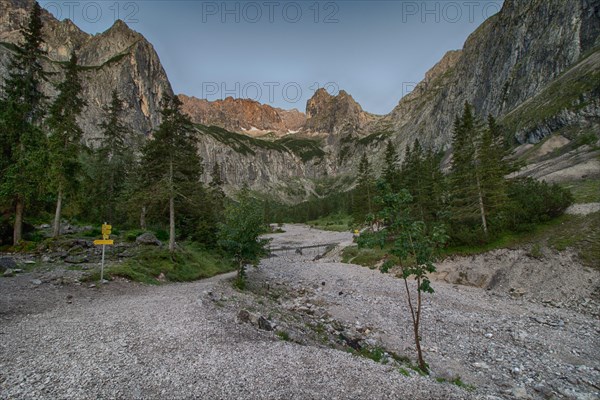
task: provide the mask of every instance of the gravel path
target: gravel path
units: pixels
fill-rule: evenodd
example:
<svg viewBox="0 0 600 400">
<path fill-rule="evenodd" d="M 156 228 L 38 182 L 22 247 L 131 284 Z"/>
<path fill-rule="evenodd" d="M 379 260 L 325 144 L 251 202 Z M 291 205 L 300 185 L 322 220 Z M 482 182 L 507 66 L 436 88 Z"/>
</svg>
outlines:
<svg viewBox="0 0 600 400">
<path fill-rule="evenodd" d="M 4 291 L 18 289 L 0 284 L 0 298 L 22 301 L 25 305 L 1 316 L 0 339 L 0 398 L 62 398 L 91 399 L 102 398 L 303 399 L 405 399 L 584 398 L 598 399 L 600 376 L 599 328 L 597 317 L 476 288 L 435 283 L 436 294 L 427 298 L 423 337 L 427 358 L 436 376 L 457 376 L 477 389 L 469 391 L 413 373 L 407 377 L 394 368 L 321 345 L 301 345 L 280 340 L 274 332 L 260 330 L 248 323 L 238 323 L 236 316 L 241 309 L 259 310 L 266 313 L 285 306 L 287 298 L 267 302 L 249 292 L 236 292 L 227 281 L 231 274 L 199 282 L 152 287 L 112 282 L 100 288 L 86 289 L 67 285 L 44 289 L 52 283 L 45 282 L 37 289 L 27 287 L 34 301 Z M 318 305 L 337 321 L 369 327 L 369 335 L 389 349 L 414 358 L 401 281 L 366 268 L 333 262 L 328 257 L 313 263 L 317 251 L 305 250 L 301 256 L 292 251 L 264 261 L 259 269 L 249 269 L 250 285 L 276 285 Z M 286 233 L 273 235 L 273 246 L 294 246 L 351 241 L 351 234 L 316 231 L 302 226 L 285 225 Z M 69 303 L 63 299 L 70 293 L 76 293 Z M 53 304 L 41 307 L 45 297 Z"/>
</svg>

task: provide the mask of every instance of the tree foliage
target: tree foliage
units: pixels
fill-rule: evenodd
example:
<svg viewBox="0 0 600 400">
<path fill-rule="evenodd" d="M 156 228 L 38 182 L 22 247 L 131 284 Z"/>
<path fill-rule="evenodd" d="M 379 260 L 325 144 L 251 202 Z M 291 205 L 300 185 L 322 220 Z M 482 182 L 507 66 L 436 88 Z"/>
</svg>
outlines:
<svg viewBox="0 0 600 400">
<path fill-rule="evenodd" d="M 359 236 L 359 246 L 372 247 L 376 245 L 382 246 L 386 243 L 393 243 L 390 253 L 397 257 L 399 264 L 389 259 L 380 268 L 381 272 L 385 273 L 398 269 L 398 276 L 403 279 L 405 288 L 407 301 L 411 314 L 418 363 L 421 370 L 427 372 L 428 367 L 424 360 L 421 347 L 422 294 L 434 292 L 428 274 L 435 272 L 434 262 L 437 250 L 446 243 L 447 237 L 442 224 L 436 224 L 428 227 L 426 223 L 411 215 L 409 204 L 414 200 L 407 190 L 394 191 L 384 182 L 380 182 L 379 187 L 380 196 L 376 198 L 381 207 L 379 218 L 384 221 L 384 228 L 377 232 L 369 233 Z M 414 284 L 409 284 L 410 280 L 414 280 Z"/>
<path fill-rule="evenodd" d="M 1 100 L 0 137 L 2 152 L 0 183 L 0 195 L 5 201 L 10 203 L 13 210 L 13 241 L 15 245 L 22 240 L 23 218 L 26 206 L 40 197 L 45 181 L 45 165 L 47 157 L 46 137 L 40 125 L 45 112 L 45 97 L 40 86 L 47 78 L 40 61 L 46 54 L 42 47 L 43 43 L 42 32 L 41 7 L 35 2 L 30 14 L 27 26 L 22 27 L 23 44 L 18 47 L 9 64 L 9 74 L 3 85 L 3 95 Z"/>
<path fill-rule="evenodd" d="M 202 190 L 200 179 L 203 170 L 201 158 L 198 154 L 193 134 L 194 128 L 189 118 L 181 112 L 181 101 L 176 97 L 165 97 L 161 111 L 162 121 L 154 135 L 153 139 L 148 141 L 142 151 L 142 172 L 147 194 L 151 200 L 151 205 L 158 206 L 168 203 L 169 217 L 169 249 L 173 252 L 175 245 L 175 208 L 176 199 L 180 206 L 186 205 L 190 208 L 194 206 L 194 192 Z"/>
<path fill-rule="evenodd" d="M 234 258 L 238 266 L 238 287 L 243 288 L 245 283 L 245 271 L 247 265 L 257 265 L 261 257 L 267 254 L 266 246 L 269 241 L 260 237 L 264 230 L 262 207 L 260 202 L 251 196 L 247 189 L 243 189 L 240 193 L 236 202 L 230 202 L 225 209 L 225 222 L 220 224 L 219 233 L 219 242 L 223 249 Z"/>
<path fill-rule="evenodd" d="M 79 77 L 79 69 L 76 55 L 72 54 L 65 68 L 65 79 L 56 86 L 58 94 L 51 106 L 48 118 L 46 122 L 49 129 L 48 147 L 49 153 L 49 177 L 50 187 L 56 198 L 56 205 L 54 225 L 54 238 L 60 234 L 60 218 L 64 197 L 75 194 L 81 172 L 80 155 L 82 147 L 82 138 L 83 132 L 78 124 L 77 119 L 87 103 L 81 98 L 82 87 Z"/>
</svg>

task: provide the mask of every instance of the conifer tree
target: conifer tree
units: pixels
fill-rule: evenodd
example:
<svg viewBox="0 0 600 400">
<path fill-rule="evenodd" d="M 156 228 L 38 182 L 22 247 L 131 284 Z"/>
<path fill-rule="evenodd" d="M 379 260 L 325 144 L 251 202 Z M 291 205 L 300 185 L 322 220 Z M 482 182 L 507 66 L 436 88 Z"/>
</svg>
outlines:
<svg viewBox="0 0 600 400">
<path fill-rule="evenodd" d="M 93 161 L 93 169 L 95 193 L 95 197 L 103 199 L 100 216 L 102 220 L 112 222 L 118 207 L 118 201 L 125 189 L 125 184 L 129 179 L 129 175 L 133 172 L 134 162 L 134 156 L 129 140 L 133 135 L 123 122 L 123 102 L 117 91 L 113 90 L 110 104 L 104 108 L 105 119 L 99 126 L 102 133 L 102 139 Z"/>
<path fill-rule="evenodd" d="M 374 180 L 366 153 L 364 153 L 359 163 L 356 193 L 354 200 L 354 218 L 359 222 L 363 222 L 367 215 L 373 214 L 374 209 L 373 198 L 375 189 Z"/>
<path fill-rule="evenodd" d="M 146 145 L 142 152 L 142 168 L 148 193 L 156 199 L 168 202 L 169 218 L 169 249 L 172 253 L 175 249 L 176 219 L 176 200 L 186 200 L 186 194 L 201 186 L 199 181 L 202 173 L 201 159 L 197 152 L 193 130 L 193 125 L 189 118 L 181 112 L 181 101 L 176 97 L 164 97 L 161 113 L 162 122 L 150 141 Z"/>
<path fill-rule="evenodd" d="M 0 140 L 2 148 L 2 160 L 0 164 L 0 195 L 14 210 L 13 243 L 16 244 L 22 240 L 22 227 L 26 204 L 36 200 L 39 195 L 44 181 L 46 153 L 45 136 L 40 126 L 45 110 L 45 96 L 42 91 L 41 86 L 46 77 L 41 64 L 42 57 L 46 54 L 42 48 L 43 40 L 42 33 L 41 6 L 36 2 L 31 10 L 27 26 L 20 28 L 24 43 L 18 47 L 9 64 L 9 74 L 3 85 L 3 93 L 1 101 L 0 130 Z"/>
<path fill-rule="evenodd" d="M 384 156 L 384 166 L 382 176 L 384 180 L 393 190 L 397 190 L 399 185 L 398 178 L 398 156 L 395 147 L 391 141 L 388 140 Z"/>
<path fill-rule="evenodd" d="M 50 133 L 48 141 L 49 155 L 49 178 L 52 190 L 56 195 L 56 204 L 53 228 L 53 237 L 58 237 L 60 233 L 60 219 L 64 197 L 74 193 L 81 170 L 79 158 L 82 146 L 82 131 L 76 120 L 82 111 L 86 103 L 81 98 L 82 87 L 80 82 L 76 55 L 72 54 L 70 59 L 65 68 L 65 79 L 56 87 L 59 93 L 51 106 L 47 123 Z"/>
</svg>

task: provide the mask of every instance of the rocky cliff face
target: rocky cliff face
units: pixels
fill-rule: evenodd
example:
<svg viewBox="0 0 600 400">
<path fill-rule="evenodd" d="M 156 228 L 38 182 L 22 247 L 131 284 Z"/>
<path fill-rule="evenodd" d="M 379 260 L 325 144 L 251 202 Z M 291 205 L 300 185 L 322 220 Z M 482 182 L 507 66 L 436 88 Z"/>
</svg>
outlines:
<svg viewBox="0 0 600 400">
<path fill-rule="evenodd" d="M 211 130 L 205 126 L 198 129 L 199 151 L 208 167 L 219 162 L 230 189 L 248 183 L 252 188 L 284 193 L 282 197 L 297 200 L 312 190 L 314 179 L 341 176 L 354 171 L 361 155 L 365 152 L 377 168 L 380 164 L 386 140 L 394 140 L 402 157 L 404 147 L 418 138 L 424 145 L 446 150 L 450 146 L 453 120 L 461 112 L 465 101 L 471 102 L 480 115 L 494 114 L 520 142 L 537 142 L 553 132 L 573 128 L 597 133 L 600 125 L 600 2 L 596 0 L 505 0 L 502 10 L 482 24 L 467 40 L 462 50 L 450 51 L 425 75 L 424 80 L 386 116 L 368 114 L 345 90 L 334 97 L 321 88 L 307 103 L 306 113 L 281 110 L 249 100 L 232 99 L 210 102 L 181 95 L 185 110 L 197 124 L 220 126 L 233 132 Z M 89 143 L 97 139 L 97 126 L 102 118 L 102 107 L 108 103 L 112 89 L 116 89 L 125 100 L 128 124 L 138 136 L 145 136 L 158 125 L 160 101 L 166 95 L 173 95 L 169 81 L 151 44 L 120 21 L 104 33 L 92 36 L 81 31 L 70 21 L 58 21 L 46 12 L 44 31 L 49 58 L 45 66 L 50 71 L 60 72 L 59 62 L 67 60 L 71 51 L 76 52 L 83 66 L 84 95 L 89 105 L 80 121 Z M 4 75 L 13 44 L 20 40 L 19 25 L 26 19 L 33 0 L 0 0 L 0 75 Z M 263 135 L 269 131 L 276 134 L 269 142 L 249 137 Z M 49 84 L 46 89 L 51 96 L 54 89 Z M 234 132 L 244 133 L 240 138 Z"/>
<path fill-rule="evenodd" d="M 447 148 L 450 144 L 452 121 L 461 111 L 465 101 L 472 103 L 479 114 L 502 117 L 539 93 L 584 55 L 599 44 L 600 22 L 600 3 L 596 1 L 580 0 L 566 2 L 562 0 L 506 0 L 501 11 L 483 23 L 467 40 L 461 51 L 448 53 L 427 75 L 411 94 L 404 97 L 384 121 L 392 126 L 395 141 L 401 146 L 411 143 L 416 138 L 437 148 Z"/>
<path fill-rule="evenodd" d="M 125 121 L 137 136 L 147 135 L 158 125 L 160 102 L 164 95 L 173 95 L 172 90 L 165 72 L 153 47 L 143 36 L 129 28 L 126 24 L 119 20 L 108 30 L 98 35 L 90 35 L 82 31 L 69 20 L 59 21 L 46 11 L 43 15 L 44 27 L 43 31 L 48 58 L 44 66 L 47 70 L 59 73 L 52 78 L 54 82 L 62 79 L 60 63 L 68 60 L 72 51 L 76 53 L 82 66 L 83 97 L 87 100 L 88 106 L 79 120 L 87 142 L 93 144 L 98 137 L 98 125 L 104 118 L 103 107 L 110 102 L 111 92 L 117 90 L 125 105 Z M 20 39 L 19 26 L 27 20 L 33 0 L 0 0 L 0 70 L 0 75 L 5 75 L 11 52 L 10 44 L 20 43 Z M 44 89 L 51 97 L 54 93 L 53 82 L 49 82 Z"/>
<path fill-rule="evenodd" d="M 234 132 L 242 133 L 254 136 L 261 136 L 271 132 L 277 137 L 296 132 L 304 125 L 306 118 L 305 114 L 295 109 L 291 110 L 285 110 L 247 99 L 235 99 L 229 96 L 223 100 L 210 101 L 203 99 L 199 99 L 181 94 L 179 98 L 183 104 L 182 108 L 192 119 L 195 123 L 218 126 Z"/>
<path fill-rule="evenodd" d="M 359 104 L 346 92 L 342 90 L 335 96 L 329 94 L 325 88 L 319 88 L 312 97 L 308 100 L 306 108 L 307 119 L 303 130 L 308 133 L 315 133 L 338 134 L 344 131 L 361 132 L 365 130 L 368 125 L 377 119 L 377 116 L 365 112 Z"/>
</svg>

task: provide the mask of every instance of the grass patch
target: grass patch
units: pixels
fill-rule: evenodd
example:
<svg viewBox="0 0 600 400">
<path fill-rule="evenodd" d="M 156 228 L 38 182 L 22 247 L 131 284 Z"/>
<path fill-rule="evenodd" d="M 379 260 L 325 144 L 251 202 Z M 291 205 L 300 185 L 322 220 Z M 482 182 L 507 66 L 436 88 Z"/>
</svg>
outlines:
<svg viewBox="0 0 600 400">
<path fill-rule="evenodd" d="M 566 183 L 561 184 L 562 187 L 570 190 L 573 195 L 575 203 L 585 203 L 600 202 L 600 179 L 588 179 L 584 180 Z"/>
<path fill-rule="evenodd" d="M 534 226 L 531 231 L 516 233 L 507 233 L 488 243 L 480 245 L 462 246 L 451 246 L 441 249 L 440 254 L 441 258 L 458 255 L 463 256 L 475 255 L 502 248 L 518 248 L 531 245 L 530 251 L 531 257 L 542 257 L 542 247 L 546 246 L 558 251 L 563 251 L 569 248 L 575 251 L 584 265 L 595 268 L 600 269 L 600 211 L 585 216 L 571 215 L 563 215 L 550 221 Z M 372 268 L 383 259 L 390 257 L 389 252 L 391 248 L 391 243 L 383 248 L 359 248 L 355 246 L 345 248 L 342 252 L 342 262 L 360 265 Z"/>
<path fill-rule="evenodd" d="M 600 89 L 600 70 L 597 63 L 600 58 L 600 51 L 597 46 L 587 54 L 583 56 L 577 64 L 565 71 L 536 96 L 522 104 L 503 118 L 502 123 L 511 131 L 517 131 L 530 128 L 550 117 L 554 116 L 564 109 L 577 110 L 586 106 L 590 102 L 582 97 L 583 93 L 591 93 Z"/>
<path fill-rule="evenodd" d="M 385 245 L 383 249 L 379 247 L 371 248 L 360 248 L 356 246 L 346 247 L 342 252 L 342 262 L 360 265 L 373 269 L 377 263 L 384 259 L 398 260 L 397 258 L 389 253 L 393 245 Z"/>
<path fill-rule="evenodd" d="M 285 137 L 276 141 L 275 143 L 283 146 L 301 158 L 304 163 L 315 158 L 323 158 L 326 154 L 321 147 L 319 141 L 313 139 L 292 137 Z"/>
<path fill-rule="evenodd" d="M 172 254 L 166 249 L 145 247 L 141 252 L 121 264 L 111 265 L 105 271 L 106 277 L 123 277 L 130 280 L 150 284 L 157 284 L 161 282 L 157 279 L 162 273 L 167 281 L 182 282 L 191 281 L 210 277 L 235 270 L 235 266 L 229 260 L 218 254 L 209 251 L 193 243 L 185 243 Z M 99 280 L 99 272 L 95 272 L 88 280 Z"/>
<path fill-rule="evenodd" d="M 308 221 L 307 224 L 315 228 L 328 231 L 343 232 L 349 231 L 352 223 L 352 217 L 348 215 L 344 214 L 334 214 L 328 216 L 317 219 L 318 220 Z"/>
<path fill-rule="evenodd" d="M 288 152 L 287 148 L 279 143 L 258 139 L 238 133 L 228 131 L 222 128 L 214 126 L 207 126 L 199 124 L 196 126 L 199 131 L 203 133 L 211 136 L 222 143 L 227 145 L 237 152 L 244 155 L 256 155 L 255 149 L 259 148 L 284 152 Z"/>
<path fill-rule="evenodd" d="M 288 341 L 288 343 L 291 339 L 289 335 L 286 331 L 277 331 L 276 334 L 280 339 L 284 341 Z"/>
<path fill-rule="evenodd" d="M 439 377 L 435 379 L 437 380 L 436 381 L 440 383 L 449 383 L 455 385 L 468 391 L 473 391 L 477 388 L 476 387 L 472 385 L 464 383 L 461 379 L 460 377 L 456 377 L 456 378 L 452 380 L 448 380 L 444 378 Z"/>
</svg>

